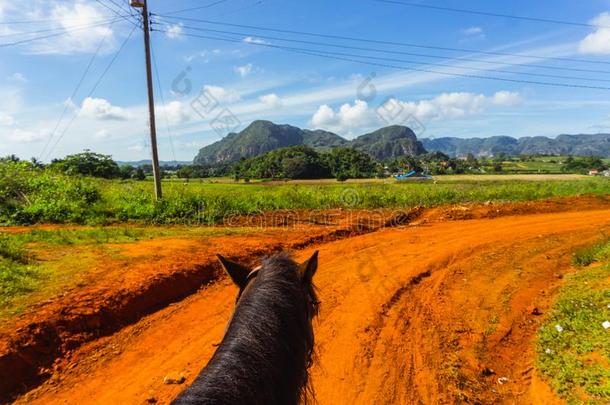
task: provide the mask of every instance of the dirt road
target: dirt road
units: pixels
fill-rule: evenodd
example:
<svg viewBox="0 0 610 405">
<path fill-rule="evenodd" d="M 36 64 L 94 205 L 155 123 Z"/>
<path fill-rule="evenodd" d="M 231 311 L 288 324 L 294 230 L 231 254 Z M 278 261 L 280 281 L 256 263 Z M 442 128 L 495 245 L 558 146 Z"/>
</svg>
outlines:
<svg viewBox="0 0 610 405">
<path fill-rule="evenodd" d="M 602 230 L 610 231 L 610 209 L 528 215 L 461 221 L 445 221 L 380 231 L 316 246 L 320 251 L 320 267 L 315 279 L 322 303 L 321 314 L 316 324 L 317 362 L 311 372 L 317 400 L 321 404 L 452 403 L 457 402 L 552 403 L 556 400 L 536 373 L 532 339 L 543 316 L 531 315 L 530 305 L 545 313 L 552 302 L 554 291 L 562 284 L 562 275 L 570 271 L 570 255 L 577 247 L 597 240 Z M 226 280 L 211 285 L 185 300 L 146 317 L 111 336 L 85 345 L 72 354 L 50 380 L 17 401 L 45 404 L 139 404 L 148 402 L 169 403 L 186 385 L 164 385 L 163 378 L 170 373 L 184 373 L 189 384 L 212 354 L 221 337 L 237 291 Z M 298 252 L 298 258 L 306 258 L 314 247 Z"/>
</svg>

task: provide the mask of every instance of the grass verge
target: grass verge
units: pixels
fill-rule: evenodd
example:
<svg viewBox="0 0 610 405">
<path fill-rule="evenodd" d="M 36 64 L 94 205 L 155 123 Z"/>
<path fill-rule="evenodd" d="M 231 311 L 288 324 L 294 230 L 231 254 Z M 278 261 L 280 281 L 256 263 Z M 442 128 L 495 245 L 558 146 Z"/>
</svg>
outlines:
<svg viewBox="0 0 610 405">
<path fill-rule="evenodd" d="M 610 399 L 610 328 L 606 329 L 603 322 L 610 321 L 610 238 L 578 252 L 574 255 L 573 262 L 580 269 L 568 278 L 550 315 L 538 333 L 538 367 L 547 378 L 555 391 L 570 404 L 608 403 Z"/>
<path fill-rule="evenodd" d="M 50 298 L 72 287 L 84 285 L 92 281 L 90 275 L 92 270 L 108 260 L 128 260 L 120 256 L 115 245 L 159 238 L 203 238 L 241 234 L 252 231 L 244 228 L 214 228 L 174 226 L 170 227 L 162 227 L 109 226 L 110 227 L 82 228 L 34 229 L 16 233 L 0 232 L 0 320 L 20 313 L 28 306 L 35 302 Z M 99 277 L 105 276 L 100 272 Z"/>
</svg>

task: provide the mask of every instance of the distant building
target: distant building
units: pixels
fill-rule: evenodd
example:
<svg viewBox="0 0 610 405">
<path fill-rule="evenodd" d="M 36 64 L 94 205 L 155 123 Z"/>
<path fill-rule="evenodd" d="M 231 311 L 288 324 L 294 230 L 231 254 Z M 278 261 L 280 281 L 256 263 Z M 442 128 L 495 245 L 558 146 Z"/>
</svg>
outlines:
<svg viewBox="0 0 610 405">
<path fill-rule="evenodd" d="M 600 174 L 606 177 L 610 177 L 610 169 L 606 169 L 608 170 L 605 170 Z"/>
<path fill-rule="evenodd" d="M 591 176 L 597 176 L 601 173 L 598 170 L 594 169 L 593 169 L 588 172 L 588 174 Z"/>
</svg>

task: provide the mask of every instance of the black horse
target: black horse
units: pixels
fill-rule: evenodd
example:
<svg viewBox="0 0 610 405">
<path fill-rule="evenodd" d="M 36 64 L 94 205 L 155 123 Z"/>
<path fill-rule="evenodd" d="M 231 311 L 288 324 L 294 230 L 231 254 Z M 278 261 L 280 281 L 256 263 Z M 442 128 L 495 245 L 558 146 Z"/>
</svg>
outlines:
<svg viewBox="0 0 610 405">
<path fill-rule="evenodd" d="M 312 280 L 317 267 L 317 251 L 304 264 L 297 264 L 286 255 L 282 254 L 265 259 L 260 267 L 250 270 L 219 255 L 222 265 L 240 290 L 236 302 L 235 310 L 224 337 L 212 358 L 192 384 L 172 403 L 177 404 L 232 404 L 289 405 L 307 401 L 311 391 L 308 384 L 308 369 L 312 363 L 314 348 L 314 338 L 312 322 L 318 311 L 318 303 Z"/>
</svg>

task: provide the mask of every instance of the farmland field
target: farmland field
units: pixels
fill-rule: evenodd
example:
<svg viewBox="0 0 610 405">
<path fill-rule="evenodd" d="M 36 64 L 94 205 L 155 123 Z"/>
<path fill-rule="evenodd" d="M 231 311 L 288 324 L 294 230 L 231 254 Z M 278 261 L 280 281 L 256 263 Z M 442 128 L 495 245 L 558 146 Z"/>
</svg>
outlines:
<svg viewBox="0 0 610 405">
<path fill-rule="evenodd" d="M 319 181 L 299 183 L 228 183 L 224 181 L 164 181 L 165 199 L 155 204 L 152 197 L 153 185 L 151 181 L 109 180 L 66 176 L 61 174 L 41 172 L 16 166 L 5 166 L 7 183 L 3 187 L 13 191 L 5 201 L 1 201 L 0 222 L 7 224 L 64 223 L 102 225 L 130 222 L 149 224 L 219 224 L 236 215 L 246 215 L 283 209 L 326 209 L 347 208 L 352 209 L 409 208 L 417 206 L 431 207 L 446 204 L 494 201 L 523 201 L 584 194 L 603 195 L 609 191 L 610 178 L 554 175 L 537 178 L 527 175 L 523 178 L 512 175 L 492 177 L 493 181 L 486 180 L 485 175 L 439 176 L 436 182 L 414 182 L 400 183 L 384 181 L 359 181 L 345 184 L 334 181 Z"/>
</svg>

